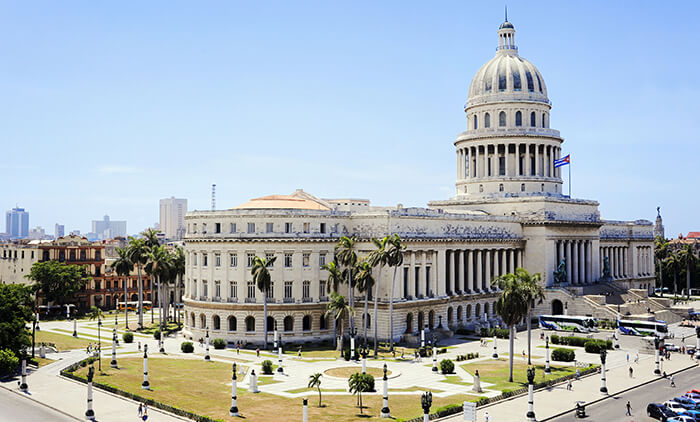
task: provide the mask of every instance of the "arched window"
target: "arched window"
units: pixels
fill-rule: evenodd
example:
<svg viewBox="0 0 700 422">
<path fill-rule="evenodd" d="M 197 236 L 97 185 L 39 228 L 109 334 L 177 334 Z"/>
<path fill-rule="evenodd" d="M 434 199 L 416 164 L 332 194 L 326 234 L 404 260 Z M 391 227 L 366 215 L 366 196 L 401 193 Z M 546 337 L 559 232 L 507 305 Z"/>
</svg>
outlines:
<svg viewBox="0 0 700 422">
<path fill-rule="evenodd" d="M 504 186 L 503 184 L 499 184 L 499 191 L 502 192 L 504 191 Z"/>
<path fill-rule="evenodd" d="M 484 306 L 484 313 L 486 316 L 490 316 L 489 311 L 489 303 L 485 303 Z"/>
<path fill-rule="evenodd" d="M 451 324 L 453 319 L 453 312 L 454 312 L 452 307 L 449 307 L 447 311 L 447 320 L 448 324 Z"/>
<path fill-rule="evenodd" d="M 463 309 L 461 305 L 460 304 L 457 308 L 457 313 L 456 317 L 457 321 L 462 321 L 462 313 Z"/>
<path fill-rule="evenodd" d="M 369 313 L 366 313 L 365 316 L 365 320 L 366 326 L 368 329 L 371 328 L 371 317 Z"/>
<path fill-rule="evenodd" d="M 428 321 L 429 329 L 432 330 L 435 326 L 435 314 L 433 310 L 430 310 L 428 316 Z"/>
<path fill-rule="evenodd" d="M 481 317 L 481 306 L 478 302 L 475 306 L 475 313 L 474 315 L 476 319 L 482 318 Z"/>
<path fill-rule="evenodd" d="M 474 115 L 473 122 L 473 129 L 478 129 L 478 116 L 476 115 Z"/>
<path fill-rule="evenodd" d="M 412 313 L 408 313 L 406 317 L 406 328 L 405 333 L 409 333 L 408 334 L 412 333 L 413 323 L 413 317 Z"/>
<path fill-rule="evenodd" d="M 302 327 L 303 331 L 310 331 L 311 329 L 311 316 L 309 315 L 305 315 L 303 318 L 302 323 Z"/>
<path fill-rule="evenodd" d="M 196 327 L 196 318 L 194 313 L 191 313 L 191 327 Z"/>
<path fill-rule="evenodd" d="M 490 128 L 490 114 L 487 112 L 484 117 L 484 127 L 486 128 Z"/>
<path fill-rule="evenodd" d="M 418 314 L 418 329 L 419 331 L 423 330 L 424 326 L 425 326 L 424 315 L 423 311 L 420 311 Z"/>
<path fill-rule="evenodd" d="M 206 316 L 203 314 L 201 314 L 200 317 L 200 328 L 207 328 L 206 321 Z"/>
<path fill-rule="evenodd" d="M 470 304 L 468 304 L 466 308 L 466 320 L 471 319 L 472 315 L 472 305 Z"/>
<path fill-rule="evenodd" d="M 506 126 L 506 113 L 503 111 L 502 110 L 499 114 L 499 126 L 504 127 L 502 126 Z"/>
<path fill-rule="evenodd" d="M 276 325 L 275 322 L 274 318 L 272 316 L 268 316 L 266 322 L 267 320 L 267 329 L 268 331 L 272 331 L 274 330 Z"/>
<path fill-rule="evenodd" d="M 536 113 L 533 111 L 530 116 L 530 125 L 531 127 L 535 127 L 536 125 Z"/>
<path fill-rule="evenodd" d="M 547 127 L 546 120 L 546 115 L 544 112 L 542 115 L 542 127 L 545 128 Z"/>
<path fill-rule="evenodd" d="M 320 314 L 320 330 L 324 330 L 328 329 L 328 320 L 326 316 L 322 314 L 321 316 Z"/>
<path fill-rule="evenodd" d="M 522 115 L 521 111 L 517 111 L 515 117 L 515 125 L 518 126 L 522 126 Z"/>
<path fill-rule="evenodd" d="M 294 320 L 292 316 L 286 316 L 283 321 L 284 329 L 285 332 L 293 331 L 294 329 Z"/>
<path fill-rule="evenodd" d="M 251 316 L 247 316 L 245 320 L 246 330 L 248 332 L 254 332 L 255 330 L 255 318 Z"/>
<path fill-rule="evenodd" d="M 228 331 L 237 331 L 237 320 L 235 316 L 229 316 L 228 319 Z"/>
<path fill-rule="evenodd" d="M 212 319 L 213 321 L 213 329 L 216 330 L 220 330 L 220 318 L 218 315 L 214 315 Z"/>
</svg>

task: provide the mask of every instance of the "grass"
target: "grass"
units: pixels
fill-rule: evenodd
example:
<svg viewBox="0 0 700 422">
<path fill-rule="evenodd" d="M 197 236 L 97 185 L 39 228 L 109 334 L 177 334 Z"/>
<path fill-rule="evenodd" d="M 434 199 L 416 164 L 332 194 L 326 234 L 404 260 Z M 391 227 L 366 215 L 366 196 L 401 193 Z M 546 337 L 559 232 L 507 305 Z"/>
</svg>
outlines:
<svg viewBox="0 0 700 422">
<path fill-rule="evenodd" d="M 319 345 L 302 345 L 302 358 L 336 358 L 340 357 L 340 351 L 336 350 L 332 345 L 321 346 Z M 389 351 L 388 343 L 378 343 L 378 359 L 393 358 L 394 354 Z M 398 347 L 395 343 L 394 348 L 396 356 L 400 356 L 402 348 L 405 354 L 409 354 L 412 356 L 416 349 L 408 347 Z M 287 350 L 283 350 L 283 354 L 293 356 L 298 356 L 298 346 L 291 346 Z M 373 350 L 370 340 L 368 359 L 373 358 Z M 343 345 L 345 348 L 349 348 L 349 344 L 346 340 Z M 359 351 L 360 346 L 359 342 L 357 346 Z M 454 346 L 444 347 L 449 348 Z"/>
<path fill-rule="evenodd" d="M 459 385 L 473 385 L 471 384 L 463 381 L 459 376 L 453 375 L 447 375 L 445 380 L 442 381 L 442 382 Z"/>
<path fill-rule="evenodd" d="M 508 382 L 509 372 L 509 362 L 505 359 L 497 359 L 499 360 L 476 362 L 462 365 L 460 366 L 473 376 L 476 370 L 478 370 L 481 378 L 481 382 L 495 384 L 486 388 L 496 390 L 512 390 L 528 386 L 526 372 L 528 365 L 524 362 L 514 361 L 513 368 L 513 382 Z M 536 369 L 536 376 L 535 381 L 540 382 L 565 376 L 575 375 L 576 368 L 571 366 L 560 366 L 550 365 L 551 374 L 544 376 L 544 365 L 533 365 Z"/>
<path fill-rule="evenodd" d="M 361 368 L 349 367 L 339 367 L 337 368 L 332 368 L 325 370 L 323 374 L 335 377 L 348 379 L 352 374 L 356 373 L 361 372 Z M 376 378 L 383 377 L 383 369 L 371 367 L 367 367 L 366 372 Z M 391 371 L 387 369 L 387 376 L 391 375 Z"/>
<path fill-rule="evenodd" d="M 149 380 L 152 387 L 151 391 L 141 390 L 142 372 L 142 360 L 138 358 L 126 358 L 119 361 L 120 369 L 113 369 L 103 364 L 104 373 L 95 375 L 95 380 L 141 396 L 151 398 L 199 414 L 226 421 L 240 420 L 228 416 L 230 404 L 231 380 L 230 366 L 225 363 L 155 357 L 149 360 Z M 284 420 L 302 420 L 302 399 L 292 399 L 265 393 L 253 394 L 242 388 L 238 390 L 238 406 L 243 417 L 248 421 L 268 421 L 280 419 L 280 410 L 284 409 Z M 357 420 L 361 410 L 356 406 L 356 397 L 349 395 L 323 396 L 323 407 L 319 408 L 315 400 L 310 400 L 309 419 L 316 421 L 352 422 Z M 396 395 L 389 398 L 393 416 L 397 421 L 421 416 L 420 399 L 415 395 Z M 363 395 L 364 412 L 367 420 L 378 422 L 383 421 L 379 416 L 382 405 L 381 395 Z M 459 394 L 444 398 L 433 397 L 433 409 L 450 404 L 460 404 L 466 400 L 476 400 L 478 396 Z M 75 374 L 84 377 L 88 368 L 80 368 Z"/>
<path fill-rule="evenodd" d="M 312 389 L 308 388 L 298 388 L 296 389 L 286 390 L 287 393 L 295 394 L 298 393 L 306 393 L 304 392 L 313 393 L 318 393 L 318 390 L 315 388 Z M 344 392 L 347 390 L 343 389 L 323 389 L 322 387 L 321 391 L 322 393 L 333 392 Z"/>
<path fill-rule="evenodd" d="M 72 335 L 64 335 L 52 332 L 42 331 L 36 331 L 36 335 L 35 340 L 37 350 L 40 344 L 41 343 L 52 343 L 59 351 L 63 351 L 75 349 L 86 349 L 89 343 L 94 343 L 93 340 L 72 337 Z M 38 353 L 38 350 L 35 352 Z"/>
</svg>

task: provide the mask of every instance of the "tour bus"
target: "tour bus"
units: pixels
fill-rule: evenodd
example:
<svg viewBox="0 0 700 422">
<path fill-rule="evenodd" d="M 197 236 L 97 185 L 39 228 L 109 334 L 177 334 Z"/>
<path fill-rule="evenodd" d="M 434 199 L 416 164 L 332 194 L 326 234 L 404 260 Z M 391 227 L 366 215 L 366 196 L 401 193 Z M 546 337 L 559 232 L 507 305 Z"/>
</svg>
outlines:
<svg viewBox="0 0 700 422">
<path fill-rule="evenodd" d="M 128 311 L 136 311 L 138 308 L 138 301 L 128 301 L 127 303 L 126 301 L 127 307 Z M 143 301 L 143 309 L 146 310 L 150 310 L 151 306 L 151 301 Z M 120 311 L 124 311 L 124 303 L 125 302 L 122 301 L 118 302 L 118 307 Z"/>
<path fill-rule="evenodd" d="M 618 320 L 618 328 L 622 334 L 645 336 L 655 336 L 661 338 L 666 338 L 668 331 L 667 323 L 661 320 L 651 321 L 625 320 Z"/>
<path fill-rule="evenodd" d="M 583 333 L 594 332 L 598 332 L 598 323 L 596 318 L 583 316 L 553 315 L 539 315 L 539 323 L 540 327 L 552 330 L 578 332 Z"/>
</svg>

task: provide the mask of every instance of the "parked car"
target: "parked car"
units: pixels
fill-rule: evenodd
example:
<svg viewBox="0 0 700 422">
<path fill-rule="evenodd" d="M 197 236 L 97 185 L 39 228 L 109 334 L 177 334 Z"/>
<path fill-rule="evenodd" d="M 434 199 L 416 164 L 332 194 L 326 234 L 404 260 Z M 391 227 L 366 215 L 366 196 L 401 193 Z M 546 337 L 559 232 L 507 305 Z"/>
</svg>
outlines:
<svg viewBox="0 0 700 422">
<path fill-rule="evenodd" d="M 667 422 L 695 422 L 695 419 L 687 415 L 678 415 L 667 419 Z"/>
<path fill-rule="evenodd" d="M 698 407 L 700 407 L 700 402 L 699 400 L 695 400 L 687 397 L 677 397 L 672 400 L 679 403 L 687 409 L 698 410 Z"/>
<path fill-rule="evenodd" d="M 680 403 L 675 401 L 667 401 L 663 403 L 663 404 L 672 411 L 678 414 L 684 414 L 690 416 L 696 420 L 700 420 L 700 411 L 689 409 L 684 406 Z"/>
<path fill-rule="evenodd" d="M 693 345 L 690 345 L 686 346 L 686 353 L 689 354 L 694 354 L 696 350 L 696 347 Z"/>
<path fill-rule="evenodd" d="M 700 400 L 700 393 L 695 392 L 691 391 L 689 391 L 683 396 L 696 400 Z"/>
<path fill-rule="evenodd" d="M 678 352 L 682 349 L 680 347 L 675 344 L 671 343 L 665 343 L 663 347 L 665 348 L 665 350 L 672 352 Z"/>
<path fill-rule="evenodd" d="M 647 407 L 647 415 L 652 418 L 656 419 L 662 422 L 666 422 L 670 419 L 678 415 L 670 409 L 664 405 L 659 403 L 649 403 Z"/>
</svg>

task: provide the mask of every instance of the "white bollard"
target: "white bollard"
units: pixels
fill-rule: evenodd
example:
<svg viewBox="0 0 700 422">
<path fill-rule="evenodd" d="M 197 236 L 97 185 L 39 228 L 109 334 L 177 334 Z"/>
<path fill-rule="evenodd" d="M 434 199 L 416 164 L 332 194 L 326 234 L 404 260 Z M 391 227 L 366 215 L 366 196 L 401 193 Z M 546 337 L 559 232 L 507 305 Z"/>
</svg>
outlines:
<svg viewBox="0 0 700 422">
<path fill-rule="evenodd" d="M 28 386 L 26 380 L 27 376 L 26 363 L 26 359 L 22 358 L 21 369 L 21 382 L 20 387 L 19 387 L 21 391 L 26 392 L 28 391 Z"/>
<path fill-rule="evenodd" d="M 148 368 L 147 345 L 144 345 L 143 369 L 143 376 L 142 389 L 149 390 L 150 390 L 150 385 L 148 379 Z"/>
<path fill-rule="evenodd" d="M 209 338 L 209 332 L 207 328 L 206 333 L 206 351 L 205 358 L 204 356 L 205 361 L 210 361 L 209 347 L 210 343 Z"/>
<path fill-rule="evenodd" d="M 275 327 L 273 337 L 274 345 L 274 349 L 277 349 L 278 347 L 278 333 L 276 328 Z"/>
<path fill-rule="evenodd" d="M 350 340 L 351 352 L 350 358 L 351 360 L 355 360 L 355 340 L 354 336 L 351 336 Z"/>
<path fill-rule="evenodd" d="M 283 373 L 282 354 L 282 349 L 281 344 L 278 348 L 278 367 L 277 372 L 282 373 Z"/>
<path fill-rule="evenodd" d="M 551 373 L 550 362 L 550 350 L 548 342 L 548 339 L 546 342 L 546 357 L 544 373 L 546 374 L 550 374 Z"/>
<path fill-rule="evenodd" d="M 366 374 L 366 354 L 363 354 L 362 357 L 362 374 Z"/>
<path fill-rule="evenodd" d="M 95 421 L 95 414 L 93 408 L 93 400 L 92 381 L 94 374 L 94 367 L 91 366 L 89 370 L 87 384 L 87 409 L 85 413 L 86 419 L 88 421 Z"/>
<path fill-rule="evenodd" d="M 433 352 L 432 367 L 432 371 L 434 372 L 438 372 L 437 363 L 437 348 L 434 343 L 432 348 Z"/>
<path fill-rule="evenodd" d="M 234 417 L 239 415 L 239 411 L 237 405 L 237 382 L 236 363 L 233 363 L 232 376 L 232 402 L 231 407 L 229 413 L 230 416 Z"/>
<path fill-rule="evenodd" d="M 497 338 L 494 334 L 493 339 L 494 347 L 494 351 L 492 356 L 495 360 L 496 359 L 498 358 L 497 347 Z"/>
<path fill-rule="evenodd" d="M 421 331 L 421 348 L 425 348 L 425 329 L 423 326 L 423 329 Z"/>
<path fill-rule="evenodd" d="M 73 337 L 77 337 L 77 320 L 78 319 L 74 318 L 74 324 Z"/>
<path fill-rule="evenodd" d="M 659 350 L 660 349 L 656 348 L 655 353 L 655 365 L 654 374 L 659 375 L 661 375 L 661 371 L 659 367 Z"/>
<path fill-rule="evenodd" d="M 534 385 L 532 384 L 528 384 L 528 411 L 526 415 L 528 420 L 534 422 L 536 421 L 534 410 Z"/>
<path fill-rule="evenodd" d="M 383 369 L 384 370 L 383 381 L 383 405 L 380 416 L 382 418 L 390 418 L 390 410 L 388 406 L 388 383 L 387 370 L 387 366 L 385 363 Z"/>
<path fill-rule="evenodd" d="M 109 365 L 113 368 L 117 368 L 116 351 L 116 327 L 115 327 L 113 332 L 112 353 L 112 359 Z"/>
<path fill-rule="evenodd" d="M 303 400 L 303 422 L 308 422 L 308 400 L 309 399 L 305 398 Z"/>
<path fill-rule="evenodd" d="M 259 392 L 258 388 L 257 379 L 257 375 L 256 375 L 254 370 L 252 370 L 250 377 L 250 392 L 253 393 L 257 393 Z"/>
<path fill-rule="evenodd" d="M 608 391 L 606 385 L 606 374 L 605 376 L 606 371 L 605 367 L 605 363 L 601 363 L 601 380 L 602 386 L 601 384 L 600 392 L 604 395 L 608 395 Z"/>
<path fill-rule="evenodd" d="M 480 385 L 480 376 L 477 369 L 474 376 L 474 380 L 472 390 L 473 392 L 482 393 L 483 391 Z"/>
</svg>

